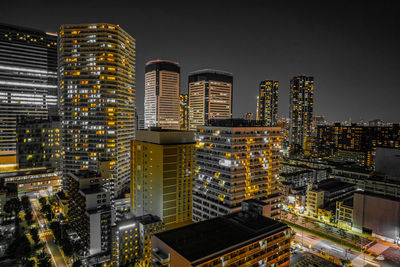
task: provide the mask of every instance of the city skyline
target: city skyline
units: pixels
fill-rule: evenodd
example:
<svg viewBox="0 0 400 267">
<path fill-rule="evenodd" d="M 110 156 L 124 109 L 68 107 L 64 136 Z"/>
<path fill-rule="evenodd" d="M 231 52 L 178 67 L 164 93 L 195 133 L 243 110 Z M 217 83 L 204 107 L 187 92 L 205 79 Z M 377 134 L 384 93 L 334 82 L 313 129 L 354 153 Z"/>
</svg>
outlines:
<svg viewBox="0 0 400 267">
<path fill-rule="evenodd" d="M 76 9 L 73 4 L 64 7 L 65 12 L 55 12 L 55 6 L 45 4 L 32 7 L 29 2 L 22 7 L 14 3 L 4 3 L 1 7 L 5 11 L 0 18 L 2 22 L 55 32 L 60 25 L 72 23 L 104 22 L 119 24 L 131 35 L 136 38 L 138 54 L 136 67 L 137 109 L 143 114 L 144 86 L 144 72 L 145 62 L 156 58 L 178 61 L 181 66 L 181 92 L 187 92 L 187 78 L 189 73 L 199 69 L 210 68 L 233 72 L 234 78 L 233 117 L 242 117 L 247 111 L 255 114 L 258 82 L 265 79 L 277 80 L 280 84 L 279 104 L 279 117 L 288 117 L 289 107 L 289 81 L 294 76 L 303 74 L 315 77 L 315 115 L 324 115 L 329 121 L 348 120 L 358 121 L 362 118 L 366 121 L 378 118 L 388 121 L 398 122 L 396 99 L 398 93 L 395 86 L 396 72 L 395 59 L 399 52 L 394 49 L 398 37 L 390 34 L 399 23 L 389 5 L 381 5 L 373 8 L 365 4 L 358 6 L 355 2 L 342 6 L 336 4 L 325 10 L 320 4 L 287 4 L 254 2 L 247 4 L 220 2 L 214 5 L 208 16 L 202 16 L 207 6 L 207 1 L 195 10 L 173 2 L 169 7 L 161 3 L 159 9 L 146 12 L 151 7 L 143 3 L 136 3 L 131 9 L 128 3 L 113 7 L 112 14 L 100 0 L 99 5 L 94 6 L 89 3 L 79 3 L 80 9 Z M 168 29 L 158 26 L 165 21 L 171 24 Z M 262 14 L 270 19 L 264 21 Z M 210 36 L 203 39 L 198 36 Z M 374 12 L 374 17 L 369 16 Z"/>
</svg>

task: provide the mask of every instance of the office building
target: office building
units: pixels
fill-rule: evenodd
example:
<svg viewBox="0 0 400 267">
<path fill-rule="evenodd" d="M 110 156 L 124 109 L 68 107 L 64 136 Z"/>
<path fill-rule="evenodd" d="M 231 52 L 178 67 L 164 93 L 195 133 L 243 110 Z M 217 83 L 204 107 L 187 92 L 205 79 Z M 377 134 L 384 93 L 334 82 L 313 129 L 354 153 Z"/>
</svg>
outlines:
<svg viewBox="0 0 400 267">
<path fill-rule="evenodd" d="M 278 88 L 279 84 L 278 81 L 265 80 L 260 82 L 259 89 L 259 94 L 257 97 L 257 110 L 256 117 L 257 115 L 257 120 L 265 122 L 265 126 L 276 126 L 278 121 Z"/>
<path fill-rule="evenodd" d="M 290 124 L 289 143 L 291 151 L 295 153 L 302 150 L 304 145 L 305 138 L 311 136 L 311 130 L 313 115 L 314 91 L 314 77 L 298 76 L 291 79 L 290 84 L 290 111 L 289 109 Z"/>
<path fill-rule="evenodd" d="M 180 67 L 178 63 L 165 60 L 154 60 L 146 63 L 145 72 L 145 97 L 144 110 L 145 128 L 154 127 L 160 127 L 163 129 L 167 129 L 180 130 L 180 99 L 179 95 L 180 85 Z"/>
<path fill-rule="evenodd" d="M 212 120 L 208 125 L 199 127 L 196 135 L 195 168 L 193 193 L 193 221 L 203 221 L 240 210 L 242 201 L 250 199 L 259 199 L 269 205 L 269 217 L 277 218 L 280 213 L 279 167 L 280 163 L 279 149 L 280 149 L 280 127 L 265 127 L 262 122 L 239 119 Z"/>
<path fill-rule="evenodd" d="M 54 193 L 61 189 L 62 183 L 62 175 L 61 171 L 57 171 L 53 169 L 48 169 L 44 167 L 37 167 L 39 168 L 17 169 L 0 172 L 0 182 L 6 184 L 16 184 L 18 189 L 18 193 L 22 195 L 29 192 L 35 192 L 46 191 L 50 194 Z"/>
<path fill-rule="evenodd" d="M 189 127 L 188 128 L 189 116 L 189 107 L 188 94 L 180 94 L 180 130 L 187 131 Z"/>
<path fill-rule="evenodd" d="M 136 136 L 136 140 L 132 140 L 132 164 L 133 168 L 131 186 L 132 207 L 134 207 L 134 215 L 139 216 L 150 214 L 155 215 L 162 219 L 167 228 L 172 227 L 177 224 L 191 222 L 192 210 L 193 154 L 195 142 L 193 132 L 166 130 L 151 128 L 153 130 L 137 131 Z"/>
<path fill-rule="evenodd" d="M 204 126 L 209 119 L 228 119 L 232 117 L 233 91 L 233 77 L 231 73 L 207 69 L 198 71 L 189 74 L 188 82 L 189 94 L 189 130 L 194 131 L 200 126 Z"/>
<path fill-rule="evenodd" d="M 42 31 L 23 27 L 0 24 L 0 124 L 0 151 L 16 151 L 16 124 L 17 116 L 23 115 L 43 119 L 49 116 L 57 115 L 57 35 L 52 33 L 46 33 Z"/>
<path fill-rule="evenodd" d="M 75 173 L 68 173 L 66 178 L 68 182 L 68 189 L 69 203 L 68 218 L 72 227 L 77 233 L 80 238 L 88 256 L 92 256 L 101 253 L 105 253 L 110 254 L 111 250 L 111 208 L 110 193 L 105 186 L 109 178 L 94 172 L 86 170 L 82 170 Z"/>
<path fill-rule="evenodd" d="M 128 264 L 133 263 L 139 256 L 139 225 L 137 224 L 137 220 L 133 217 L 129 218 L 125 218 L 112 227 L 112 266 L 124 266 Z"/>
<path fill-rule="evenodd" d="M 151 236 L 164 230 L 164 225 L 159 217 L 149 214 L 137 217 L 130 215 L 117 223 L 113 228 L 112 261 L 113 266 L 125 266 L 129 264 L 138 263 L 140 266 L 145 267 L 150 266 L 151 260 Z"/>
<path fill-rule="evenodd" d="M 292 234 L 290 228 L 286 225 L 278 221 L 263 216 L 258 212 L 251 210 L 247 210 L 244 206 L 244 211 L 237 212 L 161 233 L 155 234 L 152 238 L 152 255 L 153 261 L 156 266 L 221 266 L 289 266 L 290 262 L 290 242 Z"/>
<path fill-rule="evenodd" d="M 110 192 L 112 199 L 117 198 L 129 191 L 130 175 L 130 141 L 134 138 L 135 102 L 135 40 L 127 33 L 117 25 L 102 24 L 89 24 L 65 25 L 61 26 L 59 36 L 59 81 L 61 104 L 61 117 L 63 125 L 62 142 L 64 150 L 63 161 L 63 174 L 80 170 L 91 170 L 95 172 L 99 171 L 100 161 L 108 161 L 112 172 Z"/>
<path fill-rule="evenodd" d="M 50 116 L 46 119 L 41 119 L 23 116 L 17 116 L 17 126 L 16 130 L 17 136 L 17 156 L 18 164 L 20 169 L 43 167 L 57 171 L 60 170 L 61 158 L 61 135 L 60 137 L 61 125 L 60 118 L 57 116 Z"/>
<path fill-rule="evenodd" d="M 145 267 L 149 267 L 154 266 L 150 263 L 152 263 L 152 254 L 151 256 L 152 248 L 152 235 L 165 231 L 165 226 L 161 219 L 157 216 L 151 214 L 147 214 L 137 218 L 139 225 L 139 238 L 140 252 L 139 265 Z"/>
</svg>

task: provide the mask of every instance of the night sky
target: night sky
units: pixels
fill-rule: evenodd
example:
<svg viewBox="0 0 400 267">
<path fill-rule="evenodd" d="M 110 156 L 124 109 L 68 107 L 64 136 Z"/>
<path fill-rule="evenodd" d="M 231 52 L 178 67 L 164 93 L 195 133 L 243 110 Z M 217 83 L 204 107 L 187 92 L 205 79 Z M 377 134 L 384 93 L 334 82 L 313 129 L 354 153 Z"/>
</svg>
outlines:
<svg viewBox="0 0 400 267">
<path fill-rule="evenodd" d="M 181 64 L 181 91 L 187 91 L 187 76 L 189 72 L 204 68 L 212 68 L 231 72 L 234 76 L 234 117 L 240 117 L 247 112 L 255 112 L 259 80 L 267 79 L 278 80 L 280 84 L 279 101 L 279 116 L 287 116 L 289 109 L 289 81 L 291 77 L 302 74 L 314 76 L 315 84 L 314 115 L 324 115 L 330 121 L 383 119 L 394 122 L 400 122 L 399 89 L 400 54 L 399 43 L 399 11 L 387 1 L 375 1 L 375 5 L 370 5 L 365 1 L 330 1 L 331 6 L 322 1 L 166 1 L 83 1 L 30 1 L 2 0 L 0 4 L 0 22 L 55 32 L 61 24 L 100 22 L 118 24 L 136 39 L 137 52 L 136 101 L 139 113 L 143 113 L 144 89 L 144 66 L 146 61 L 158 58 L 176 61 Z"/>
</svg>

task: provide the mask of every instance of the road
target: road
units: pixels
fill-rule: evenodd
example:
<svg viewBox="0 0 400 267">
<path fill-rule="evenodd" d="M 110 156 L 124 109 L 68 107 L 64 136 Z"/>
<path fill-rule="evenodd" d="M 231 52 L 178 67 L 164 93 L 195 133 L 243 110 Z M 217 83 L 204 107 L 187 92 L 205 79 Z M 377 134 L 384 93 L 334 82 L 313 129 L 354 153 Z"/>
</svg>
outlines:
<svg viewBox="0 0 400 267">
<path fill-rule="evenodd" d="M 372 266 L 392 267 L 399 266 L 399 262 L 395 262 L 391 260 L 386 259 L 382 261 L 378 261 L 369 256 L 346 248 L 340 245 L 307 233 L 303 232 L 299 230 L 295 229 L 296 232 L 295 241 L 300 244 L 303 244 L 303 247 L 314 251 L 318 253 L 326 254 L 326 253 L 338 259 L 349 259 L 352 263 L 352 265 L 357 267 Z"/>
<path fill-rule="evenodd" d="M 53 265 L 57 267 L 67 267 L 67 264 L 66 264 L 59 248 L 55 243 L 54 235 L 52 233 L 49 229 L 47 225 L 46 221 L 40 211 L 40 206 L 37 199 L 32 199 L 31 197 L 31 201 L 33 209 L 35 219 L 36 219 L 39 226 L 39 235 L 41 240 L 46 242 L 46 246 L 48 251 L 51 256 Z"/>
</svg>

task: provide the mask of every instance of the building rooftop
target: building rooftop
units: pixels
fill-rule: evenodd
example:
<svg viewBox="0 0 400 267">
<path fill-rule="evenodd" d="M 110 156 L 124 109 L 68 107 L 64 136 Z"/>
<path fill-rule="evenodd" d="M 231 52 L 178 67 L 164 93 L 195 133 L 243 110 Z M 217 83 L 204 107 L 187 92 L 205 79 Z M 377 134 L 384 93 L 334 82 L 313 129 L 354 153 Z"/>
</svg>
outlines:
<svg viewBox="0 0 400 267">
<path fill-rule="evenodd" d="M 189 76 L 193 75 L 206 74 L 216 74 L 220 75 L 233 76 L 233 74 L 229 72 L 219 70 L 209 69 L 203 69 L 201 70 L 200 70 L 189 73 Z"/>
<path fill-rule="evenodd" d="M 353 208 L 354 200 L 354 198 L 352 197 L 350 198 L 349 198 L 343 201 L 343 204 L 344 206 Z"/>
<path fill-rule="evenodd" d="M 321 191 L 332 192 L 339 191 L 346 188 L 353 187 L 354 187 L 354 184 L 343 182 L 337 179 L 326 179 L 316 184 L 317 188 L 317 191 Z"/>
<path fill-rule="evenodd" d="M 136 220 L 142 224 L 145 225 L 154 223 L 161 222 L 161 220 L 158 216 L 151 214 L 147 214 L 135 218 L 135 220 Z"/>
<path fill-rule="evenodd" d="M 227 250 L 233 250 L 243 246 L 247 243 L 254 242 L 256 237 L 260 239 L 277 233 L 288 228 L 288 226 L 280 222 L 258 215 L 251 216 L 247 213 L 241 212 L 237 212 L 231 214 L 186 226 L 154 235 L 191 262 L 199 262 L 206 261 L 211 254 L 213 259 L 219 255 L 227 253 Z"/>
<path fill-rule="evenodd" d="M 188 144 L 195 143 L 194 132 L 187 131 L 171 130 L 167 130 L 156 128 L 151 128 L 148 130 L 136 130 L 136 141 L 140 141 L 150 143 L 162 145 L 184 144 Z"/>
<path fill-rule="evenodd" d="M 400 198 L 399 198 L 392 196 L 380 194 L 375 193 L 367 191 L 356 191 L 355 194 L 357 194 L 369 196 L 379 198 L 385 199 L 393 201 L 400 202 Z"/>
</svg>

